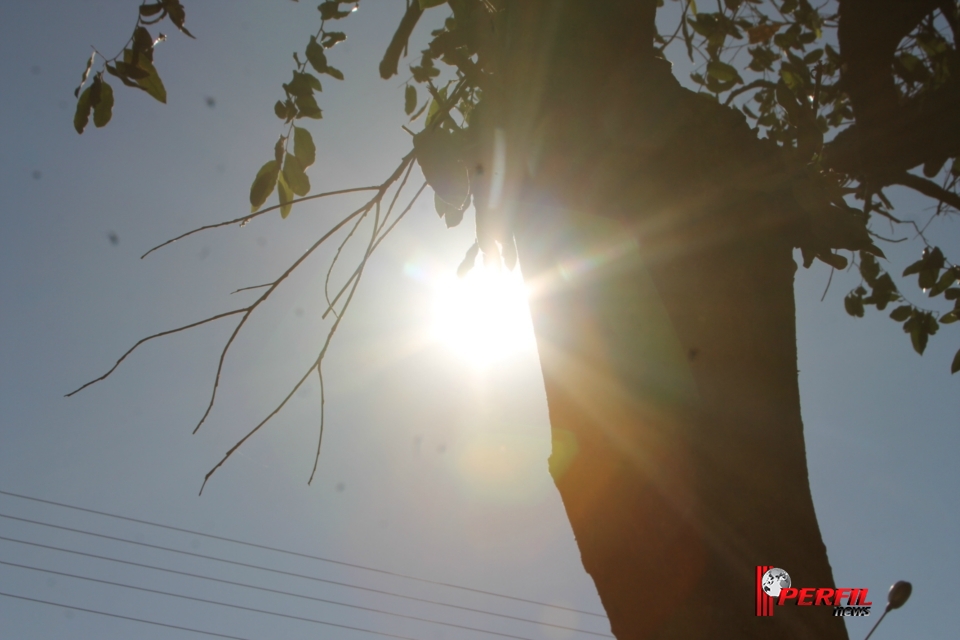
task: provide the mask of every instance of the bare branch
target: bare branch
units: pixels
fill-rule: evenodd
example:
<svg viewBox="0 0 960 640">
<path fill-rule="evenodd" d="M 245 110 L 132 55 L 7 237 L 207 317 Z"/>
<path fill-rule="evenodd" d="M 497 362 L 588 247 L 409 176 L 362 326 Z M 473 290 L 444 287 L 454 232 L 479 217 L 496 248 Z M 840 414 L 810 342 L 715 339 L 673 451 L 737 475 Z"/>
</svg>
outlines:
<svg viewBox="0 0 960 640">
<path fill-rule="evenodd" d="M 173 329 L 160 332 L 141 339 L 120 357 L 116 362 L 106 373 L 99 377 L 84 384 L 77 389 L 64 395 L 70 397 L 95 383 L 105 379 L 135 350 L 142 344 L 150 340 L 182 331 L 199 326 L 212 321 L 240 313 L 248 311 L 250 307 L 230 311 L 207 318 L 203 320 Z"/>
<path fill-rule="evenodd" d="M 168 245 L 194 234 L 203 231 L 228 226 L 235 224 L 245 224 L 251 220 L 262 215 L 278 209 L 283 205 L 278 204 L 261 210 L 251 214 L 232 220 L 204 226 L 197 228 L 166 241 L 161 244 L 154 247 L 141 256 L 141 260 L 153 252 Z M 320 198 L 336 195 L 368 191 L 376 191 L 381 188 L 377 186 L 367 186 L 334 191 L 317 194 L 293 200 L 286 204 L 294 204 Z"/>
<path fill-rule="evenodd" d="M 377 194 L 361 207 L 345 217 L 319 239 L 292 264 L 269 287 L 248 309 L 225 345 L 219 360 L 209 403 L 204 413 L 192 433 L 196 433 L 210 413 L 214 405 L 226 355 L 233 341 L 246 321 L 257 307 L 266 300 L 287 277 L 322 244 L 351 220 L 369 210 L 372 204 L 379 202 L 392 184 L 399 178 L 402 173 L 413 160 L 414 155 L 412 151 L 406 155 L 390 177 L 377 188 Z"/>
<path fill-rule="evenodd" d="M 374 250 L 380 243 L 409 211 L 427 186 L 425 181 L 403 211 L 391 225 L 386 232 L 379 236 L 373 246 Z M 362 264 L 351 276 L 340 290 L 332 302 L 330 308 L 323 314 L 322 319 L 325 319 L 339 299 L 351 284 L 354 278 L 356 278 L 361 270 Z"/>
<path fill-rule="evenodd" d="M 256 285 L 245 287 L 240 288 L 232 292 L 231 291 L 231 295 L 239 292 L 256 289 L 261 288 L 269 287 L 272 283 L 265 283 L 267 284 Z"/>
</svg>

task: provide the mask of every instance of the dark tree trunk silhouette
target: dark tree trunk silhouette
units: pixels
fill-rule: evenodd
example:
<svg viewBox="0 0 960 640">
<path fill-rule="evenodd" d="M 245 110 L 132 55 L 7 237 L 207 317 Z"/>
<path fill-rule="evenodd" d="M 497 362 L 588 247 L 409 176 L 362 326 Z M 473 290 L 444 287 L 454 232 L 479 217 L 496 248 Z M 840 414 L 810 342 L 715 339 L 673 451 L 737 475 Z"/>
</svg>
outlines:
<svg viewBox="0 0 960 640">
<path fill-rule="evenodd" d="M 844 623 L 827 608 L 778 608 L 773 618 L 754 618 L 755 565 L 771 564 L 788 569 L 796 585 L 822 587 L 835 585 L 810 496 L 798 391 L 792 249 L 799 222 L 778 191 L 783 170 L 776 147 L 759 140 L 735 112 L 681 88 L 652 48 L 654 1 L 631 3 L 528 2 L 511 20 L 500 95 L 486 95 L 489 121 L 507 130 L 509 202 L 502 218 L 479 222 L 480 231 L 510 223 L 515 233 L 524 274 L 535 290 L 531 304 L 554 437 L 550 466 L 582 554 L 618 638 L 846 638 Z"/>
</svg>

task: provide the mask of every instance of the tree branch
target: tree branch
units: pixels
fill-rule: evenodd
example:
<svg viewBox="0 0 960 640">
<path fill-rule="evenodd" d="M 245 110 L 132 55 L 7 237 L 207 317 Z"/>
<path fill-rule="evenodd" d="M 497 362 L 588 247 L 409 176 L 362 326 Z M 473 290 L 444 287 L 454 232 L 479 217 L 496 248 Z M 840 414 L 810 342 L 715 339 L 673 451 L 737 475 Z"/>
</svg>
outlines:
<svg viewBox="0 0 960 640">
<path fill-rule="evenodd" d="M 943 188 L 932 181 L 917 175 L 908 173 L 904 173 L 890 180 L 890 184 L 897 184 L 911 188 L 929 197 L 940 201 L 960 211 L 960 195 Z"/>
<path fill-rule="evenodd" d="M 206 323 L 232 315 L 248 311 L 252 308 L 246 307 L 215 315 L 200 321 L 169 330 L 163 331 L 141 339 L 120 357 L 113 366 L 106 373 L 99 377 L 84 384 L 72 392 L 65 394 L 65 397 L 71 397 L 86 388 L 96 383 L 105 379 L 135 350 L 142 344 L 153 339 L 182 331 L 202 325 Z"/>
<path fill-rule="evenodd" d="M 278 209 L 284 205 L 278 204 L 261 210 L 251 214 L 232 220 L 204 226 L 197 228 L 166 241 L 161 244 L 154 247 L 141 256 L 141 260 L 151 253 L 170 244 L 194 234 L 202 231 L 238 224 L 242 226 L 251 220 L 265 214 Z M 376 191 L 381 187 L 375 186 L 367 186 L 333 191 L 313 195 L 293 200 L 286 204 L 291 205 L 315 199 L 336 195 L 368 191 Z"/>
<path fill-rule="evenodd" d="M 388 79 L 397 73 L 399 59 L 408 42 L 410 36 L 422 13 L 419 1 L 413 0 L 409 5 L 384 55 L 379 67 L 380 74 L 383 79 Z"/>
</svg>

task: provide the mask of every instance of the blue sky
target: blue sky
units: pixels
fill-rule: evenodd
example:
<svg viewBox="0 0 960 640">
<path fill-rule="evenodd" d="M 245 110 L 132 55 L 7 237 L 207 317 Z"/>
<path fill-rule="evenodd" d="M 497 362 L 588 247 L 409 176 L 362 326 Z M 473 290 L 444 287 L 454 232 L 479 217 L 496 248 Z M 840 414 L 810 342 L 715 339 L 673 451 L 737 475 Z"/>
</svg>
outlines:
<svg viewBox="0 0 960 640">
<path fill-rule="evenodd" d="M 143 251 L 190 228 L 244 215 L 250 182 L 281 131 L 271 109 L 291 71 L 291 52 L 302 48 L 319 23 L 313 3 L 188 2 L 187 17 L 196 42 L 174 32 L 157 51 L 157 64 L 169 94 L 167 106 L 117 85 L 114 121 L 78 137 L 72 128 L 73 92 L 92 44 L 112 52 L 127 35 L 135 17 L 135 2 L 15 2 L 0 7 L 2 33 L 0 183 L 4 229 L 0 244 L 0 489 L 430 579 L 592 612 L 602 612 L 548 473 L 549 427 L 535 350 L 525 347 L 481 367 L 435 338 L 436 306 L 471 239 L 470 221 L 446 231 L 426 197 L 378 251 L 325 363 L 327 424 L 317 479 L 307 487 L 319 420 L 319 387 L 312 379 L 283 412 L 216 473 L 201 498 L 196 496 L 203 476 L 232 444 L 275 405 L 312 360 L 323 338 L 321 293 L 326 254 L 308 262 L 249 325 L 228 358 L 217 406 L 197 435 L 189 434 L 205 407 L 220 348 L 234 326 L 231 319 L 145 345 L 109 379 L 68 400 L 62 395 L 101 373 L 138 338 L 237 306 L 237 288 L 269 281 L 356 202 L 347 198 L 307 204 L 282 222 L 278 215 L 195 236 L 139 261 Z M 896 579 L 913 581 L 913 600 L 887 619 L 874 637 L 954 638 L 956 622 L 943 607 L 943 585 L 960 571 L 960 491 L 957 377 L 948 375 L 958 333 L 945 326 L 921 359 L 897 325 L 877 313 L 855 321 L 843 312 L 841 298 L 858 280 L 840 273 L 820 303 L 829 270 L 820 265 L 798 272 L 797 292 L 801 390 L 814 501 L 838 584 L 870 588 L 876 604 Z M 319 158 L 309 173 L 316 191 L 380 182 L 410 146 L 403 125 L 403 80 L 379 81 L 376 66 L 403 8 L 396 2 L 367 6 L 343 24 L 350 38 L 329 55 L 348 81 L 324 80 L 324 119 L 312 126 Z M 307 560 L 39 504 L 0 494 L 0 513 L 185 550 L 602 633 L 609 632 L 602 618 Z M 239 568 L 0 517 L 0 536 L 167 567 L 531 638 L 585 638 L 594 636 Z M 374 636 L 0 565 L 0 592 L 249 638 Z M 0 560 L 426 639 L 490 637 L 479 633 L 244 590 L 0 540 Z M 187 638 L 195 634 L 0 596 L 4 635 L 13 638 Z M 955 218 L 936 226 L 944 250 L 956 253 L 960 236 Z M 925 202 L 902 196 L 900 212 L 923 219 Z M 862 638 L 875 618 L 847 620 L 852 638 Z M 907 242 L 895 251 L 900 269 L 920 251 Z"/>
</svg>

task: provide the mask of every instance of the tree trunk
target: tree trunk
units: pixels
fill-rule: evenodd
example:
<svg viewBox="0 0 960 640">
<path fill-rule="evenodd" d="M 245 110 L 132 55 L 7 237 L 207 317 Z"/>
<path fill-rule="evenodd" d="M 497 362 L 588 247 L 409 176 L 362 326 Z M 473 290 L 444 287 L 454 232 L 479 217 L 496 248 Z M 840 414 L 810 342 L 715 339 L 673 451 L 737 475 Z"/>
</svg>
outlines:
<svg viewBox="0 0 960 640">
<path fill-rule="evenodd" d="M 830 617 L 831 608 L 777 608 L 773 618 L 755 618 L 755 565 L 772 564 L 788 570 L 796 586 L 834 586 L 809 492 L 798 392 L 792 281 L 795 268 L 789 246 L 742 238 L 677 257 L 656 256 L 618 224 L 600 218 L 564 216 L 562 211 L 544 209 L 517 228 L 522 264 L 533 291 L 531 302 L 554 438 L 550 469 L 565 505 L 586 569 L 594 579 L 616 638 L 846 638 L 842 619 Z"/>
<path fill-rule="evenodd" d="M 618 639 L 659 638 L 847 638 L 842 618 L 833 618 L 831 607 L 777 607 L 773 617 L 755 617 L 755 566 L 774 565 L 789 571 L 795 587 L 833 587 L 834 583 L 809 492 L 798 390 L 790 217 L 782 215 L 775 192 L 778 155 L 729 110 L 680 88 L 652 51 L 651 38 L 655 2 L 565 3 L 530 0 L 512 5 L 501 72 L 503 93 L 485 89 L 486 118 L 507 132 L 506 204 L 478 216 L 478 234 L 514 230 L 524 274 L 532 289 L 531 303 L 554 439 L 550 468 L 570 519 L 586 570 L 593 578 Z"/>
</svg>

